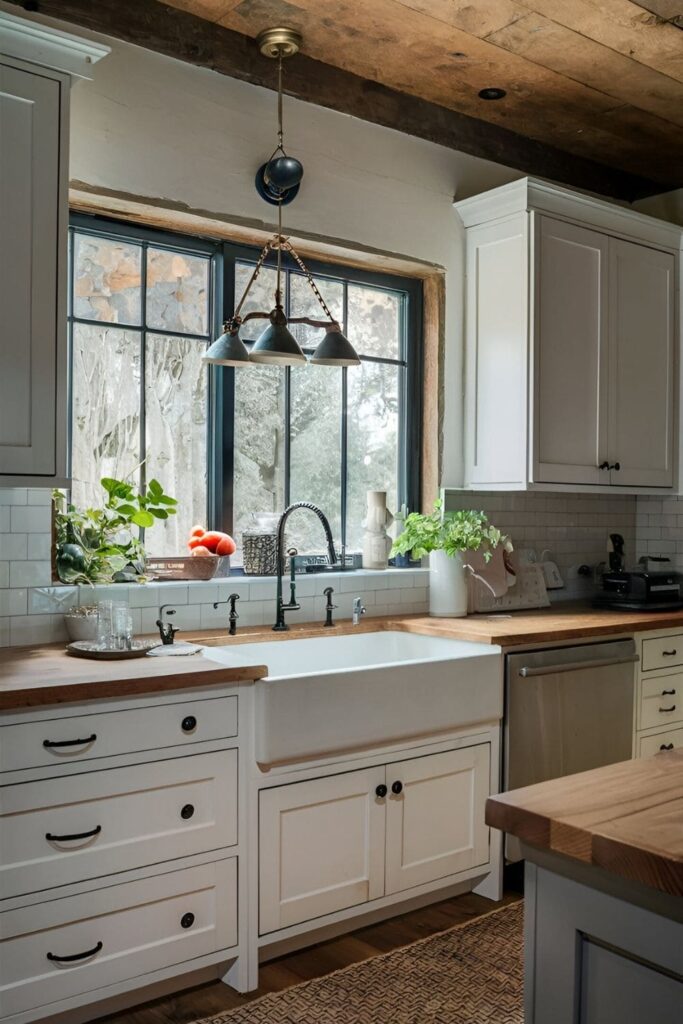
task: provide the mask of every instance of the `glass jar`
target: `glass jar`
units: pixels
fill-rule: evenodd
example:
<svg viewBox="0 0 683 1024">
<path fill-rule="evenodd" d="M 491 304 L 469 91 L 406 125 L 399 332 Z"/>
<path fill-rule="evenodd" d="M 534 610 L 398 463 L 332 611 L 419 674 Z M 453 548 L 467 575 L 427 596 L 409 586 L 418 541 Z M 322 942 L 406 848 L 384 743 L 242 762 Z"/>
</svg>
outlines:
<svg viewBox="0 0 683 1024">
<path fill-rule="evenodd" d="M 243 566 L 245 574 L 249 576 L 271 576 L 277 574 L 277 530 L 280 517 L 278 513 L 261 512 L 253 514 L 255 526 L 250 529 L 244 531 L 242 535 L 243 549 Z"/>
</svg>

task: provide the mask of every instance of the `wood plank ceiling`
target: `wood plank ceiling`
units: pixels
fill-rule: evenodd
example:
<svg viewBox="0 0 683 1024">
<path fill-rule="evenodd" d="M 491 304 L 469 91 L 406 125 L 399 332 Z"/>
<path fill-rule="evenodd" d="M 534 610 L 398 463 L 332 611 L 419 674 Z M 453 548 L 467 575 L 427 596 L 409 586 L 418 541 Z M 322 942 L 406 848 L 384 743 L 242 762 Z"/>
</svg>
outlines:
<svg viewBox="0 0 683 1024">
<path fill-rule="evenodd" d="M 683 0 L 458 0 L 163 0 L 166 4 L 252 38 L 263 28 L 281 23 L 298 29 L 304 36 L 302 52 L 315 60 L 433 104 L 496 125 L 569 154 L 650 180 L 662 190 L 683 185 Z M 507 91 L 503 100 L 489 101 L 479 98 L 479 90 L 495 86 Z"/>
</svg>

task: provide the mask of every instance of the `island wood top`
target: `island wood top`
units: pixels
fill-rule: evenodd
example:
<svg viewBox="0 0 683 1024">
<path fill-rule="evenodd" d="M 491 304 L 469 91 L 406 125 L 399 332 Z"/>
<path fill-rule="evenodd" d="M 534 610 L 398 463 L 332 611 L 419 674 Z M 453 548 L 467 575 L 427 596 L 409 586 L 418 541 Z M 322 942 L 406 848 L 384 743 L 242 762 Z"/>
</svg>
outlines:
<svg viewBox="0 0 683 1024">
<path fill-rule="evenodd" d="M 659 753 L 651 758 L 629 761 L 530 786 L 489 798 L 486 807 L 486 823 L 517 837 L 528 844 L 555 852 L 672 895 L 683 896 L 683 748 Z"/>
</svg>

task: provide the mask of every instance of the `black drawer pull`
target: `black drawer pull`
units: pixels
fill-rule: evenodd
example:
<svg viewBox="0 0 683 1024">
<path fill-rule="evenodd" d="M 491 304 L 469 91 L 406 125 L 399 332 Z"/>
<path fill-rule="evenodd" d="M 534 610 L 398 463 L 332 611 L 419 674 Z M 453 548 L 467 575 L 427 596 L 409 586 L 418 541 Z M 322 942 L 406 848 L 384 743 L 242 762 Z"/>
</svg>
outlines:
<svg viewBox="0 0 683 1024">
<path fill-rule="evenodd" d="M 388 790 L 386 784 L 380 784 L 376 786 L 375 792 L 376 796 L 380 799 L 386 797 Z"/>
<path fill-rule="evenodd" d="M 667 713 L 672 712 L 676 710 L 676 706 L 675 704 L 670 707 L 663 708 L 661 707 L 658 709 L 660 713 Z"/>
<path fill-rule="evenodd" d="M 662 696 L 667 695 L 675 695 L 677 690 L 673 689 L 666 689 L 662 691 Z"/>
<path fill-rule="evenodd" d="M 390 788 L 395 795 L 399 795 L 403 789 L 403 785 L 401 781 L 395 781 Z"/>
<path fill-rule="evenodd" d="M 187 929 L 191 928 L 194 923 L 195 919 L 195 915 L 190 912 L 183 914 L 180 924 L 183 929 Z"/>
<path fill-rule="evenodd" d="M 180 814 L 183 820 L 187 820 L 191 819 L 195 812 L 195 809 L 193 805 L 188 803 L 182 807 Z"/>
<path fill-rule="evenodd" d="M 181 729 L 185 732 L 190 732 L 194 730 L 197 725 L 197 721 L 196 717 L 192 715 L 187 715 L 182 721 L 181 725 Z"/>
<path fill-rule="evenodd" d="M 96 946 L 91 949 L 81 953 L 63 956 L 61 956 L 48 952 L 46 956 L 49 961 L 61 963 L 75 962 L 89 958 L 100 952 L 103 947 L 102 941 L 99 941 Z"/>
<path fill-rule="evenodd" d="M 82 738 L 70 740 L 56 741 L 44 740 L 43 743 L 44 748 L 50 749 L 57 748 L 89 745 L 97 740 L 97 734 L 93 734 L 86 738 Z"/>
<path fill-rule="evenodd" d="M 663 656 L 675 656 L 677 653 L 677 649 L 672 649 L 674 650 L 663 650 L 662 653 Z"/>
<path fill-rule="evenodd" d="M 668 744 L 664 744 L 660 745 L 660 751 L 665 751 L 674 749 L 674 744 L 675 743 L 671 742 Z"/>
<path fill-rule="evenodd" d="M 102 827 L 99 825 L 93 829 L 82 833 L 62 835 L 57 835 L 50 833 L 46 833 L 45 836 L 46 840 L 54 842 L 74 841 L 91 838 L 101 833 Z"/>
</svg>

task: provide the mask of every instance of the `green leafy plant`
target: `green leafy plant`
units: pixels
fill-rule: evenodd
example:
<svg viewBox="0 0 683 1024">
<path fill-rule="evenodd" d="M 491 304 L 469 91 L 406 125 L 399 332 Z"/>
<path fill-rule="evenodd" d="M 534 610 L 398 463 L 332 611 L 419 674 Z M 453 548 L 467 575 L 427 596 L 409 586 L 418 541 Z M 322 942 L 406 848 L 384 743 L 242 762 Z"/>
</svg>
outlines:
<svg viewBox="0 0 683 1024">
<path fill-rule="evenodd" d="M 465 510 L 443 513 L 441 500 L 435 502 L 434 509 L 430 514 L 411 513 L 404 519 L 404 528 L 393 544 L 391 555 L 411 553 L 413 558 L 419 559 L 434 551 L 443 550 L 450 558 L 464 551 L 477 551 L 483 548 L 484 560 L 489 561 L 492 556 L 492 550 L 500 543 L 505 543 L 507 539 L 497 528 L 491 525 L 483 511 Z"/>
<path fill-rule="evenodd" d="M 152 479 L 141 493 L 129 482 L 104 477 L 101 481 L 105 496 L 102 507 L 82 511 L 67 503 L 62 492 L 58 490 L 53 491 L 56 532 L 56 563 L 59 579 L 65 583 L 143 582 L 146 553 L 136 528 L 149 528 L 158 520 L 164 520 L 176 513 L 176 499 L 166 494 L 158 481 Z"/>
</svg>

